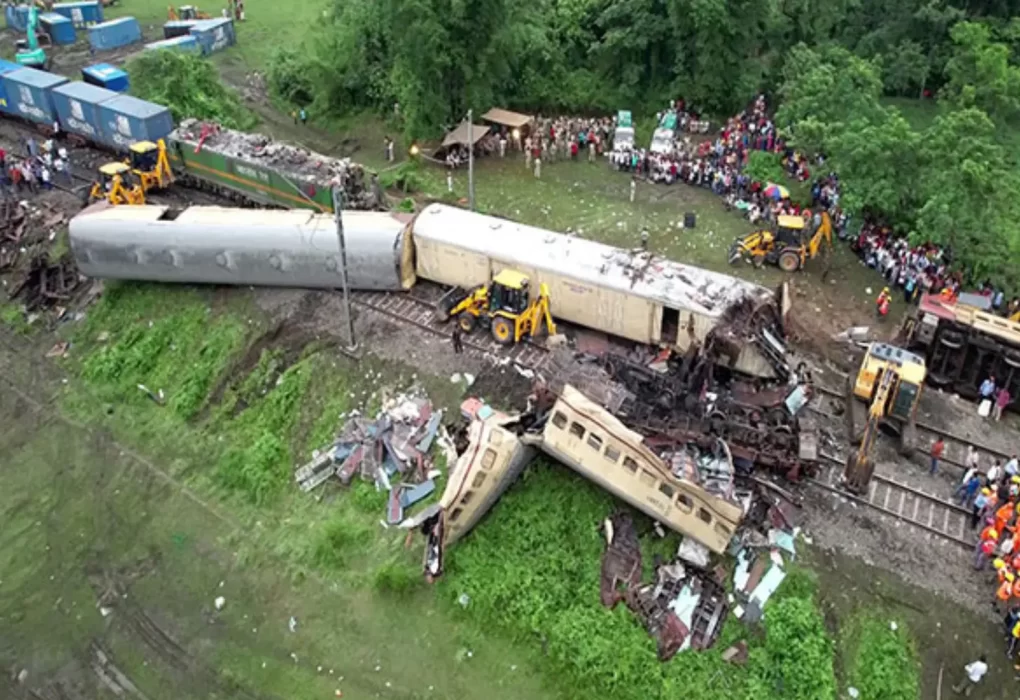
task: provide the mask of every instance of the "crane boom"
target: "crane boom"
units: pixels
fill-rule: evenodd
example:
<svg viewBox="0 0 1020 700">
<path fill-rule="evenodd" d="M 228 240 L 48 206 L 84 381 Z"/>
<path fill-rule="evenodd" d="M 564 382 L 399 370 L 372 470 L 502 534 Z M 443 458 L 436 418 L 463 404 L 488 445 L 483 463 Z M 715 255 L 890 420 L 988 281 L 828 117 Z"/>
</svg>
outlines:
<svg viewBox="0 0 1020 700">
<path fill-rule="evenodd" d="M 886 407 L 893 388 L 896 383 L 897 375 L 894 371 L 886 370 L 882 375 L 879 384 L 869 405 L 867 421 L 858 450 L 848 457 L 843 477 L 845 485 L 852 491 L 861 494 L 867 493 L 874 467 L 872 452 L 878 437 L 881 422 L 886 414 Z"/>
</svg>

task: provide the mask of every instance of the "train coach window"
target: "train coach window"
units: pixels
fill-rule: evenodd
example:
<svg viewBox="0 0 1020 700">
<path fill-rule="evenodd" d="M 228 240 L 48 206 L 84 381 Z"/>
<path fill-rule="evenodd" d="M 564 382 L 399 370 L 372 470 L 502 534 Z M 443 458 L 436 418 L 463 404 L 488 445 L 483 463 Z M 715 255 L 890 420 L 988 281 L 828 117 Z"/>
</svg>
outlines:
<svg viewBox="0 0 1020 700">
<path fill-rule="evenodd" d="M 607 460 L 613 463 L 617 463 L 621 455 L 620 451 L 609 444 L 605 449 L 604 455 Z"/>
<path fill-rule="evenodd" d="M 454 509 L 448 519 L 452 522 L 458 520 L 464 509 L 458 507 Z"/>
<path fill-rule="evenodd" d="M 469 504 L 473 498 L 475 492 L 470 490 L 465 492 L 460 500 L 460 505 L 465 506 Z"/>
<path fill-rule="evenodd" d="M 580 439 L 584 437 L 585 431 L 584 427 L 580 423 L 574 422 L 570 425 L 569 434 Z"/>
<path fill-rule="evenodd" d="M 699 519 L 706 523 L 712 523 L 712 517 L 710 513 L 707 509 L 703 508 L 699 508 L 697 515 Z"/>
<path fill-rule="evenodd" d="M 683 511 L 689 513 L 692 511 L 694 504 L 692 498 L 685 493 L 681 492 L 677 497 L 677 506 Z"/>
<path fill-rule="evenodd" d="M 642 469 L 639 477 L 639 481 L 643 484 L 647 486 L 653 486 L 656 481 L 656 475 L 649 471 Z"/>
<path fill-rule="evenodd" d="M 487 475 L 483 472 L 478 472 L 474 477 L 472 484 L 472 488 L 477 488 L 481 487 L 484 483 Z"/>
<path fill-rule="evenodd" d="M 567 418 L 562 412 L 556 411 L 552 418 L 552 422 L 555 427 L 562 430 L 566 427 L 567 423 Z"/>
<path fill-rule="evenodd" d="M 716 523 L 714 527 L 715 532 L 719 535 L 727 539 L 733 536 L 732 530 L 720 523 Z"/>
<path fill-rule="evenodd" d="M 482 468 L 486 470 L 490 470 L 495 462 L 496 456 L 496 452 L 491 448 L 487 448 L 483 456 L 481 463 Z"/>
<path fill-rule="evenodd" d="M 659 485 L 659 491 L 668 498 L 672 498 L 675 492 L 674 487 L 664 482 Z"/>
<path fill-rule="evenodd" d="M 502 431 L 498 430 L 492 430 L 489 435 L 488 440 L 489 443 L 497 446 L 501 444 L 503 435 Z"/>
<path fill-rule="evenodd" d="M 600 451 L 602 446 L 603 441 L 601 437 L 593 433 L 589 433 L 587 442 L 588 446 L 597 451 Z"/>
<path fill-rule="evenodd" d="M 632 473 L 636 473 L 638 466 L 636 462 L 632 458 L 628 456 L 624 456 L 623 465 L 625 469 Z"/>
</svg>

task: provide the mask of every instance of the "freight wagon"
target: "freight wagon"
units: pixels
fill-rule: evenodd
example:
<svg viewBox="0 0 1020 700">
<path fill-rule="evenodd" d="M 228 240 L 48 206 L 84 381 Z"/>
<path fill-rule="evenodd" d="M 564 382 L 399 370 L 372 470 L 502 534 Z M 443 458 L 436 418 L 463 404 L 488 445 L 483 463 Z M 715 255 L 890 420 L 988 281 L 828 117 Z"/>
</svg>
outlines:
<svg viewBox="0 0 1020 700">
<path fill-rule="evenodd" d="M 53 5 L 52 11 L 60 14 L 68 18 L 76 28 L 82 28 L 94 25 L 104 21 L 102 4 L 97 0 L 90 0 L 81 2 L 58 3 Z"/>
<path fill-rule="evenodd" d="M 176 36 L 172 38 L 149 43 L 144 46 L 144 50 L 171 50 L 189 53 L 199 53 L 201 50 L 196 39 L 188 34 Z"/>
<path fill-rule="evenodd" d="M 47 34 L 54 45 L 70 45 L 75 43 L 76 39 L 76 33 L 74 25 L 68 18 L 58 13 L 52 12 L 39 15 L 39 22 L 41 30 Z"/>
<path fill-rule="evenodd" d="M 84 82 L 93 85 L 115 92 L 126 92 L 130 86 L 128 73 L 107 63 L 102 63 L 89 66 L 82 69 L 82 78 Z"/>
<path fill-rule="evenodd" d="M 102 145 L 112 146 L 101 128 L 100 106 L 117 97 L 118 93 L 82 82 L 71 82 L 56 87 L 51 92 L 54 107 L 64 132 L 88 141 Z"/>
<path fill-rule="evenodd" d="M 56 114 L 51 93 L 53 89 L 68 82 L 67 78 L 51 73 L 30 68 L 20 68 L 0 75 L 7 101 L 6 112 L 20 118 L 50 127 L 58 120 Z"/>
<path fill-rule="evenodd" d="M 90 46 L 97 51 L 109 51 L 141 41 L 142 36 L 139 22 L 133 17 L 124 17 L 91 26 L 88 31 Z"/>
</svg>

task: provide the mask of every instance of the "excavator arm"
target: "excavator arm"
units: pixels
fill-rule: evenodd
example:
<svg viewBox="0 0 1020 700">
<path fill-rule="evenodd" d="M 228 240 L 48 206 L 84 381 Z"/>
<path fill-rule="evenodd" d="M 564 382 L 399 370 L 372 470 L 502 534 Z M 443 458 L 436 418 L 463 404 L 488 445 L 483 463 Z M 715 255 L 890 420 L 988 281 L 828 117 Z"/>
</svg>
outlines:
<svg viewBox="0 0 1020 700">
<path fill-rule="evenodd" d="M 874 469 L 873 451 L 879 435 L 879 427 L 885 415 L 891 392 L 896 384 L 897 374 L 892 371 L 884 371 L 868 409 L 868 417 L 858 449 L 848 457 L 844 474 L 844 483 L 850 491 L 866 495 Z"/>
<path fill-rule="evenodd" d="M 823 212 L 821 216 L 821 222 L 811 238 L 808 247 L 808 253 L 810 258 L 814 258 L 819 252 L 824 241 L 826 246 L 827 252 L 831 252 L 832 244 L 832 227 L 831 218 L 828 212 Z"/>
</svg>

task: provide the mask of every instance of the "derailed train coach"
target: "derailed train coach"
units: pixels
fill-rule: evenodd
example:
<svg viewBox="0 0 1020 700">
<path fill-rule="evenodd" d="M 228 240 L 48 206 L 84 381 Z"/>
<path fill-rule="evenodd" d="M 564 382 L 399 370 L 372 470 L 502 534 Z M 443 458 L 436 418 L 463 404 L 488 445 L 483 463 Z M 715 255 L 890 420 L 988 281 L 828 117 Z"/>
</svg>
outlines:
<svg viewBox="0 0 1020 700">
<path fill-rule="evenodd" d="M 529 276 L 533 286 L 548 284 L 552 317 L 640 343 L 673 347 L 685 352 L 693 345 L 703 343 L 735 306 L 746 304 L 756 307 L 777 303 L 770 289 L 726 275 L 683 264 L 640 250 L 627 250 L 441 204 L 432 204 L 419 213 L 412 224 L 418 276 L 435 282 L 469 288 L 486 282 L 503 269 L 513 268 Z M 760 343 L 739 340 L 728 355 L 729 366 L 750 375 L 770 378 L 776 374 Z"/>
<path fill-rule="evenodd" d="M 102 201 L 87 208 L 71 220 L 69 227 L 71 248 L 80 270 L 89 277 L 164 282 L 316 288 L 339 288 L 341 259 L 334 217 L 305 210 L 262 210 L 215 207 L 192 207 L 180 211 L 164 206 L 112 206 Z M 412 247 L 408 225 L 411 216 L 398 213 L 344 212 L 344 226 L 350 287 L 365 290 L 407 290 L 415 283 Z"/>
<path fill-rule="evenodd" d="M 414 217 L 386 212 L 343 211 L 350 286 L 360 290 L 408 290 L 418 278 L 442 284 L 469 288 L 486 282 L 503 269 L 515 269 L 529 276 L 535 288 L 542 283 L 550 288 L 551 312 L 555 318 L 639 343 L 672 347 L 684 352 L 710 341 L 727 344 L 719 363 L 755 377 L 772 378 L 777 375 L 775 356 L 783 354 L 782 339 L 762 329 L 746 329 L 730 338 L 719 330 L 732 328 L 733 309 L 767 310 L 770 319 L 781 315 L 775 295 L 769 289 L 731 277 L 678 263 L 644 251 L 630 251 L 440 204 L 431 204 Z M 100 203 L 81 212 L 70 223 L 71 246 L 82 272 L 92 277 L 186 283 L 261 285 L 335 289 L 340 286 L 338 244 L 333 216 L 302 210 L 263 210 L 193 207 L 180 211 L 158 206 L 110 206 Z"/>
</svg>

